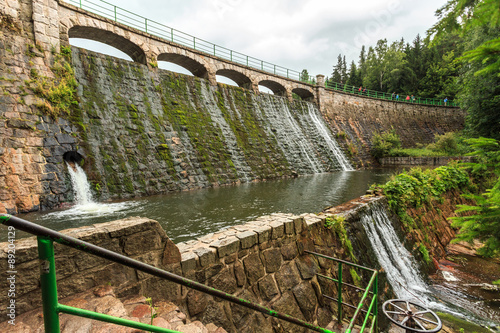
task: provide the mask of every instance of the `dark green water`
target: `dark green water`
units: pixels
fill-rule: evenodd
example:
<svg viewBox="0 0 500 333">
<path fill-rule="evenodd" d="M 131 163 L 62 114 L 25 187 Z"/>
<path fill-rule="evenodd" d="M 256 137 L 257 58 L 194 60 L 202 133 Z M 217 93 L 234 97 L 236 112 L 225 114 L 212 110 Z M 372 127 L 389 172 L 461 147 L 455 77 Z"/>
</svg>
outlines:
<svg viewBox="0 0 500 333">
<path fill-rule="evenodd" d="M 279 212 L 299 214 L 320 212 L 325 208 L 343 203 L 364 194 L 371 184 L 384 182 L 396 171 L 393 169 L 349 171 L 322 174 L 257 183 L 242 184 L 237 186 L 214 188 L 147 197 L 126 201 L 101 204 L 90 207 L 75 207 L 66 210 L 37 213 L 21 214 L 19 217 L 56 230 L 71 228 L 109 221 L 131 216 L 147 217 L 158 221 L 164 228 L 171 239 L 176 243 L 198 237 L 233 225 L 237 225 L 263 215 Z M 17 232 L 18 237 L 27 236 Z"/>
</svg>

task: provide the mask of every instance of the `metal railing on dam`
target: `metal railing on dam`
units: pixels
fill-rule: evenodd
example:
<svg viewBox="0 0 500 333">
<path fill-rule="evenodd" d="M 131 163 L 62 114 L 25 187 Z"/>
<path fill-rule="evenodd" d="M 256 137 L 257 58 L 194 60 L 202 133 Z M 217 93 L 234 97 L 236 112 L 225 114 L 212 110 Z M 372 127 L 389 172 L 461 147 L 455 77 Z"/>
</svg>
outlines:
<svg viewBox="0 0 500 333">
<path fill-rule="evenodd" d="M 60 0 L 113 21 L 144 32 L 182 46 L 251 68 L 289 79 L 303 82 L 312 85 L 316 84 L 316 79 L 312 76 L 307 75 L 307 77 L 301 72 L 270 63 L 212 43 L 205 40 L 183 32 L 158 22 L 136 14 L 130 11 L 101 0 Z M 457 103 L 451 100 L 444 101 L 443 99 L 413 97 L 408 100 L 404 97 L 396 98 L 389 92 L 383 92 L 365 89 L 360 91 L 358 87 L 336 82 L 327 81 L 324 88 L 363 96 L 403 103 L 422 104 L 429 105 L 458 107 Z"/>
<path fill-rule="evenodd" d="M 178 44 L 202 52 L 249 67 L 291 79 L 306 82 L 312 82 L 314 77 L 308 77 L 305 81 L 300 72 L 261 60 L 212 43 L 205 40 L 180 31 L 163 24 L 136 14 L 124 9 L 104 1 L 94 2 L 87 0 L 62 0 L 82 9 L 99 15 L 125 25 Z"/>
</svg>

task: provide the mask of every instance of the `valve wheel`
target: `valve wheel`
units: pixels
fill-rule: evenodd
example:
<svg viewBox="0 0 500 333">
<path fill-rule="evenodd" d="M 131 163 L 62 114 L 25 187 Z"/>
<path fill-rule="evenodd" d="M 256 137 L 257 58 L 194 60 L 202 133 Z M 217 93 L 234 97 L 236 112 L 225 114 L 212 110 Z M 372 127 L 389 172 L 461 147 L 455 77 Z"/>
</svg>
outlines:
<svg viewBox="0 0 500 333">
<path fill-rule="evenodd" d="M 442 323 L 439 317 L 432 311 L 420 305 L 413 302 L 399 299 L 392 299 L 383 303 L 382 309 L 384 313 L 389 319 L 391 321 L 398 326 L 406 329 L 406 332 L 429 333 L 439 332 L 442 327 Z"/>
</svg>

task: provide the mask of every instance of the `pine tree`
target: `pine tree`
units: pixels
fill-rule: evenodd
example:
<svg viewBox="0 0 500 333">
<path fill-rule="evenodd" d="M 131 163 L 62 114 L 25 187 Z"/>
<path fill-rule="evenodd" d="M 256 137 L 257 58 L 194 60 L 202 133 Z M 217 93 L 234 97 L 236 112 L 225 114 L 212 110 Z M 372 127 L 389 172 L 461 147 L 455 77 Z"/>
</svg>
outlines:
<svg viewBox="0 0 500 333">
<path fill-rule="evenodd" d="M 340 83 L 342 80 L 342 64 L 343 66 L 342 56 L 343 55 L 339 54 L 337 59 L 337 63 L 334 67 L 334 69 L 331 77 L 331 81 L 336 83 Z"/>
</svg>

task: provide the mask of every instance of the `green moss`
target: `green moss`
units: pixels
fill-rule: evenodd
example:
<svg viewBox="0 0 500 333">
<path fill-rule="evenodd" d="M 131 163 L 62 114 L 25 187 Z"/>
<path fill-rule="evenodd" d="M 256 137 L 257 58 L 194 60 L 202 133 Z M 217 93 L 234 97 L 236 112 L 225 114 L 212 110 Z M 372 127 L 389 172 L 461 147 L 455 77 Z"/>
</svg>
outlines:
<svg viewBox="0 0 500 333">
<path fill-rule="evenodd" d="M 360 276 L 358 274 L 355 269 L 351 267 L 349 270 L 355 286 L 362 287 L 362 280 Z"/>
<path fill-rule="evenodd" d="M 422 256 L 422 257 L 427 264 L 429 264 L 431 263 L 431 259 L 428 250 L 424 244 L 420 243 L 418 248 Z"/>
<path fill-rule="evenodd" d="M 274 139 L 267 136 L 266 132 L 260 124 L 259 116 L 253 108 L 254 102 L 250 93 L 238 87 L 224 86 L 219 85 L 215 95 L 218 107 L 221 111 L 227 124 L 229 125 L 236 138 L 238 146 L 243 153 L 246 161 L 253 171 L 256 174 L 261 178 L 270 178 L 271 175 L 280 176 L 289 172 L 288 162 L 284 156 L 276 148 L 278 147 Z M 226 107 L 226 100 L 228 105 L 235 106 L 231 108 Z"/>
<path fill-rule="evenodd" d="M 347 232 L 345 228 L 345 218 L 341 216 L 335 215 L 334 216 L 330 216 L 326 218 L 325 223 L 325 228 L 333 229 L 337 236 L 340 240 L 344 249 L 346 250 L 349 256 L 353 262 L 358 262 L 354 254 L 352 244 L 348 237 Z"/>
<path fill-rule="evenodd" d="M 185 87 L 188 86 L 193 90 L 201 93 L 201 81 L 195 78 L 175 77 L 175 79 L 171 76 L 161 80 L 161 94 L 163 111 L 163 115 L 173 128 L 180 135 L 187 135 L 192 143 L 197 158 L 203 171 L 211 183 L 212 182 L 227 183 L 228 179 L 223 174 L 227 174 L 229 179 L 237 179 L 237 174 L 233 164 L 229 163 L 231 156 L 226 146 L 224 137 L 220 129 L 212 120 L 210 116 L 198 100 L 194 100 L 195 105 L 190 104 L 189 99 L 188 92 Z"/>
<path fill-rule="evenodd" d="M 490 333 L 491 331 L 486 328 L 482 327 L 478 325 L 457 317 L 450 314 L 446 313 L 437 312 L 436 314 L 440 317 L 444 324 L 456 332 L 479 333 Z"/>
<path fill-rule="evenodd" d="M 54 58 L 54 64 L 51 69 L 55 77 L 49 77 L 41 75 L 34 69 L 30 70 L 31 80 L 25 81 L 26 86 L 33 91 L 38 97 L 42 98 L 42 102 L 38 104 L 40 111 L 55 118 L 61 116 L 62 114 L 69 115 L 71 111 L 78 107 L 78 103 L 76 89 L 78 85 L 76 81 L 71 63 L 71 53 L 72 52 L 56 54 Z M 29 45 L 28 50 L 33 46 Z"/>
<path fill-rule="evenodd" d="M 122 183 L 123 186 L 126 192 L 130 193 L 134 193 L 135 188 L 130 178 L 126 177 L 124 177 Z"/>
</svg>

